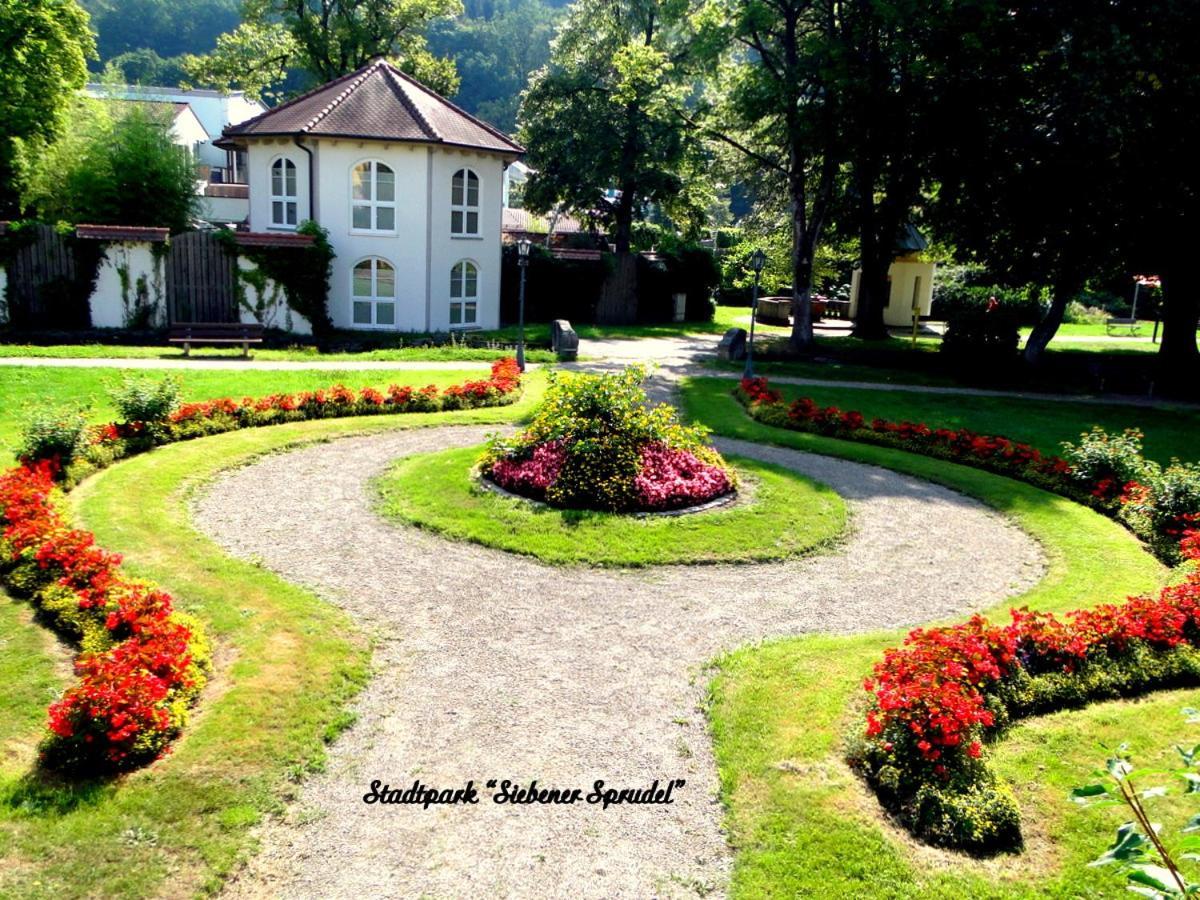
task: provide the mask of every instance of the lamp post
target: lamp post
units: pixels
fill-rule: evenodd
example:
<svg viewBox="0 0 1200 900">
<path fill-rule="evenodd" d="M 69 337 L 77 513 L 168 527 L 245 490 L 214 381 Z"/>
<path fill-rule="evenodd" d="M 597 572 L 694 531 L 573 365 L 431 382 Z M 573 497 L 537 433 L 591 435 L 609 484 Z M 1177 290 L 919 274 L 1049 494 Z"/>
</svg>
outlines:
<svg viewBox="0 0 1200 900">
<path fill-rule="evenodd" d="M 520 271 L 519 294 L 519 325 L 517 355 L 517 364 L 520 371 L 524 372 L 526 367 L 525 362 L 525 332 L 524 328 L 525 312 L 525 294 L 526 272 L 531 245 L 529 239 L 523 239 L 518 242 L 518 263 Z"/>
<path fill-rule="evenodd" d="M 743 376 L 745 378 L 753 378 L 753 346 L 757 313 L 760 277 L 766 261 L 766 255 L 760 247 L 752 253 L 749 260 L 750 267 L 754 274 L 752 298 L 751 328 L 747 348 L 746 361 Z"/>
</svg>

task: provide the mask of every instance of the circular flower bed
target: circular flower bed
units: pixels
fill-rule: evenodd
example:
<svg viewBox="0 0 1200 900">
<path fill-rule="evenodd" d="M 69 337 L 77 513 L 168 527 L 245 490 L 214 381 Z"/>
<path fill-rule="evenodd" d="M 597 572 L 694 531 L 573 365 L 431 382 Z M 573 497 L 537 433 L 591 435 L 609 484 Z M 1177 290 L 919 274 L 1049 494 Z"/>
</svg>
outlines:
<svg viewBox="0 0 1200 900">
<path fill-rule="evenodd" d="M 493 438 L 481 461 L 482 476 L 513 493 L 563 508 L 632 513 L 677 510 L 707 503 L 736 491 L 736 475 L 708 442 L 705 428 L 681 426 L 673 409 L 665 404 L 650 407 L 642 385 L 646 371 L 635 367 L 610 375 L 551 374 L 546 398 L 528 429 L 514 438 Z"/>
</svg>

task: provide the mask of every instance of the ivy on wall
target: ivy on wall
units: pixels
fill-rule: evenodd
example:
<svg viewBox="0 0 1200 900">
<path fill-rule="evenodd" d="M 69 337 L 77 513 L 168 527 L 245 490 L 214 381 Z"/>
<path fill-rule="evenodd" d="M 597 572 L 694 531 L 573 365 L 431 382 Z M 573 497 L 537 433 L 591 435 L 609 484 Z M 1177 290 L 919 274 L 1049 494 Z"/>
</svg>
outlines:
<svg viewBox="0 0 1200 900">
<path fill-rule="evenodd" d="M 265 320 L 273 309 L 278 309 L 281 290 L 288 310 L 303 316 L 311 323 L 314 335 L 325 335 L 333 329 L 328 310 L 328 297 L 334 252 L 328 238 L 328 232 L 312 221 L 304 221 L 297 230 L 298 234 L 312 236 L 313 243 L 303 246 L 248 247 L 237 244 L 235 234 L 229 231 L 218 232 L 233 254 L 252 263 L 253 267 L 240 269 L 236 288 L 238 304 L 252 312 L 263 325 L 276 324 Z M 246 295 L 246 286 L 253 288 L 256 296 L 252 303 Z M 290 315 L 282 327 L 291 330 Z"/>
</svg>

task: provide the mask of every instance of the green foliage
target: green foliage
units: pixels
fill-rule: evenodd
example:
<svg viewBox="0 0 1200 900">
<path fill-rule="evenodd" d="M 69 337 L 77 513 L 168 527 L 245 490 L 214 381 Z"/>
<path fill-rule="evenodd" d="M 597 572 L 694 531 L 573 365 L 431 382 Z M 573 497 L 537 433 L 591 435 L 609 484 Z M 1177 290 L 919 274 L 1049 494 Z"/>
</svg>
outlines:
<svg viewBox="0 0 1200 900">
<path fill-rule="evenodd" d="M 536 213 L 560 207 L 584 211 L 596 210 L 610 227 L 619 253 L 629 249 L 633 221 L 643 216 L 646 203 L 659 203 L 677 218 L 695 219 L 685 177 L 693 151 L 677 109 L 689 87 L 674 60 L 677 24 L 682 11 L 677 3 L 577 0 L 554 41 L 549 64 L 535 73 L 522 100 L 520 136 L 534 170 L 526 185 L 524 203 Z M 604 192 L 615 187 L 621 192 L 619 197 L 606 197 Z"/>
<path fill-rule="evenodd" d="M 182 386 L 180 379 L 174 375 L 161 378 L 126 374 L 111 393 L 112 402 L 124 423 L 140 423 L 149 425 L 162 424 L 179 405 Z"/>
<path fill-rule="evenodd" d="M 941 270 L 938 270 L 938 283 L 931 312 L 933 318 L 952 322 L 959 318 L 976 316 L 986 311 L 994 299 L 999 306 L 997 312 L 1017 327 L 1034 325 L 1041 319 L 1043 312 L 1041 289 L 1031 285 L 1021 289 L 1009 289 L 994 285 L 966 284 L 962 283 L 940 284 Z"/>
<path fill-rule="evenodd" d="M 83 450 L 86 440 L 87 418 L 84 412 L 77 408 L 39 406 L 31 410 L 27 417 L 20 442 L 16 449 L 17 458 L 47 459 L 57 458 L 65 467 Z"/>
<path fill-rule="evenodd" d="M 304 247 L 270 248 L 258 248 L 239 246 L 228 231 L 219 232 L 230 251 L 254 263 L 257 274 L 249 277 L 265 281 L 268 277 L 283 289 L 289 307 L 307 319 L 312 326 L 314 335 L 326 335 L 333 329 L 328 310 L 328 297 L 334 252 L 326 230 L 314 221 L 304 220 L 297 229 L 297 233 L 314 237 L 313 244 Z"/>
<path fill-rule="evenodd" d="M 0 0 L 0 218 L 14 218 L 19 211 L 18 200 L 30 164 L 49 142 L 61 133 L 74 94 L 86 81 L 86 61 L 94 55 L 94 39 L 88 27 L 88 16 L 74 0 Z"/>
<path fill-rule="evenodd" d="M 1108 479 L 1120 488 L 1132 481 L 1141 481 L 1148 477 L 1152 463 L 1143 457 L 1143 433 L 1136 429 L 1126 429 L 1119 434 L 1110 434 L 1100 426 L 1094 426 L 1091 430 L 1081 435 L 1078 443 L 1064 442 L 1062 456 L 1072 467 L 1072 475 L 1083 484 L 1095 484 Z"/>
<path fill-rule="evenodd" d="M 454 102 L 506 132 L 515 132 L 521 95 L 530 73 L 539 70 L 549 60 L 551 39 L 563 15 L 562 10 L 539 0 L 500 0 L 490 10 L 474 12 L 468 7 L 466 16 L 433 21 L 429 29 L 429 49 L 436 56 L 455 60 L 461 83 Z"/>
<path fill-rule="evenodd" d="M 379 56 L 392 60 L 397 66 L 440 93 L 453 94 L 459 84 L 453 60 L 435 57 L 427 47 L 426 29 L 434 20 L 462 13 L 461 0 L 250 0 L 243 4 L 242 21 L 235 30 L 219 36 L 215 50 L 206 56 L 188 56 L 182 65 L 196 82 L 224 89 L 240 88 L 252 97 L 277 97 L 290 71 L 300 70 L 317 83 L 323 83 L 354 71 Z"/>
<path fill-rule="evenodd" d="M 1183 870 L 1182 861 L 1200 860 L 1200 814 L 1193 815 L 1178 831 L 1183 837 L 1170 837 L 1149 817 L 1148 804 L 1171 791 L 1169 786 L 1156 784 L 1167 771 L 1135 769 L 1129 743 L 1122 743 L 1112 751 L 1103 768 L 1094 772 L 1096 781 L 1073 789 L 1071 796 L 1076 803 L 1093 808 L 1119 806 L 1128 810 L 1135 819 L 1118 827 L 1115 840 L 1104 853 L 1091 862 L 1090 866 L 1112 866 L 1129 881 L 1128 890 L 1156 900 L 1179 897 L 1191 897 L 1200 894 L 1200 883 L 1191 880 Z M 1200 745 L 1189 748 L 1175 745 L 1181 762 L 1172 773 L 1182 784 L 1184 794 L 1192 795 L 1200 791 L 1200 774 L 1197 770 Z M 1199 721 L 1196 709 L 1183 708 L 1190 724 Z"/>
<path fill-rule="evenodd" d="M 566 446 L 566 457 L 559 476 L 547 493 L 548 501 L 564 507 L 617 511 L 636 507 L 635 480 L 639 472 L 642 450 L 647 444 L 659 442 L 676 449 L 688 450 L 704 462 L 725 465 L 707 443 L 707 428 L 681 425 L 673 408 L 666 404 L 650 406 L 642 385 L 647 372 L 636 365 L 614 374 L 594 375 L 550 372 L 547 393 L 527 429 L 513 438 L 497 436 L 490 441 L 481 461 L 485 472 L 500 458 L 525 455 L 540 445 L 561 440 Z"/>
<path fill-rule="evenodd" d="M 236 26 L 239 19 L 239 0 L 80 0 L 91 17 L 92 25 L 97 34 L 97 49 L 101 62 L 110 63 L 116 58 L 136 56 L 146 60 L 147 52 L 160 60 L 188 53 L 202 52 L 210 48 L 219 34 Z M 137 83 L 152 84 L 175 83 L 151 80 Z"/>
<path fill-rule="evenodd" d="M 41 157 L 32 176 L 28 199 L 42 218 L 77 223 L 166 227 L 177 233 L 187 229 L 198 212 L 194 160 L 171 140 L 169 119 L 149 106 L 134 104 L 118 104 L 78 97 L 73 108 L 70 130 Z"/>
<path fill-rule="evenodd" d="M 174 86 L 180 85 L 186 78 L 180 57 L 162 58 L 153 50 L 144 48 L 119 54 L 107 60 L 101 78 L 102 82 L 125 85 Z"/>
</svg>

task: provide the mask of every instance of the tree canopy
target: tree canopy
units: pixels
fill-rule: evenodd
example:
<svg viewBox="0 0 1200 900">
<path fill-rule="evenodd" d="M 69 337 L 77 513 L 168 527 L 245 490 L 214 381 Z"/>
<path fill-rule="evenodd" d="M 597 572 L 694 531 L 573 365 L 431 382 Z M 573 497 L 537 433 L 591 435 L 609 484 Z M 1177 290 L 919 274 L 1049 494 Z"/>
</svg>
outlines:
<svg viewBox="0 0 1200 900">
<path fill-rule="evenodd" d="M 44 220 L 94 224 L 118 224 L 168 228 L 177 233 L 190 228 L 198 210 L 195 164 L 190 154 L 172 141 L 170 114 L 158 105 L 76 98 L 70 113 L 68 126 L 58 141 L 46 148 L 32 169 L 27 197 L 29 206 Z"/>
<path fill-rule="evenodd" d="M 249 96 L 276 96 L 292 70 L 300 70 L 315 84 L 327 82 L 364 66 L 373 59 L 383 57 L 440 93 L 453 94 L 459 85 L 453 60 L 435 57 L 427 47 L 426 29 L 432 21 L 462 13 L 461 0 L 244 0 L 242 24 L 218 38 L 215 50 L 204 56 L 188 56 L 183 65 L 193 80 L 223 89 L 243 89 Z"/>
<path fill-rule="evenodd" d="M 0 215 L 11 216 L 19 213 L 19 199 L 30 159 L 59 133 L 75 93 L 86 81 L 88 60 L 95 52 L 86 12 L 73 0 L 0 0 Z"/>
</svg>

